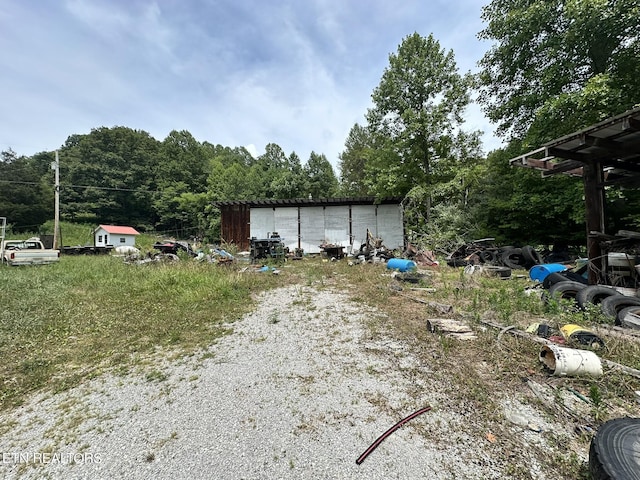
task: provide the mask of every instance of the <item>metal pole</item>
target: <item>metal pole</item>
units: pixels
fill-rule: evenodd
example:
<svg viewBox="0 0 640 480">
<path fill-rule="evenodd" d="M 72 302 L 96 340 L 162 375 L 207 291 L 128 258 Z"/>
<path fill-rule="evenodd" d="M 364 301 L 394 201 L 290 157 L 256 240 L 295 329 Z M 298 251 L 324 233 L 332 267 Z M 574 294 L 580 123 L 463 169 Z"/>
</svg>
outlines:
<svg viewBox="0 0 640 480">
<path fill-rule="evenodd" d="M 60 188 L 59 181 L 59 159 L 58 152 L 56 149 L 55 154 L 55 161 L 52 167 L 55 171 L 55 197 L 54 220 L 53 249 L 57 249 L 58 247 L 59 218 L 59 192 Z"/>
</svg>

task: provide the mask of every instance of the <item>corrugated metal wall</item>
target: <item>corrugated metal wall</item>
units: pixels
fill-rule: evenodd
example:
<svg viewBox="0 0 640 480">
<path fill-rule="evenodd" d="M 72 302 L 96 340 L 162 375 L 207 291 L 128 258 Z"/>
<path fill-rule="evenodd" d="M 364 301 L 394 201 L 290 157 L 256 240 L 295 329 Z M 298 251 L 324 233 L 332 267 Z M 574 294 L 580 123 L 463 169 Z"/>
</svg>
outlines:
<svg viewBox="0 0 640 480">
<path fill-rule="evenodd" d="M 319 253 L 321 244 L 333 244 L 348 247 L 352 245 L 355 252 L 366 240 L 367 228 L 375 236 L 383 239 L 384 245 L 392 249 L 404 247 L 404 232 L 401 206 L 397 204 L 385 205 L 347 205 L 282 207 L 278 206 L 254 207 L 250 209 L 250 237 L 267 238 L 275 231 L 284 239 L 285 245 L 291 249 L 301 247 L 307 253 Z"/>
</svg>

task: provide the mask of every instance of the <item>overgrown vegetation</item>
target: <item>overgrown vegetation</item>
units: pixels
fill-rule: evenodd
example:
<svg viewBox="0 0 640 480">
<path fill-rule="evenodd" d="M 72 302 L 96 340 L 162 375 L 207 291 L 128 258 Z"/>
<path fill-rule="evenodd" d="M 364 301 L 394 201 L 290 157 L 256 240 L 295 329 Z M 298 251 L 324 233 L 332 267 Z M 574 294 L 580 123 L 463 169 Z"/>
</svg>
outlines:
<svg viewBox="0 0 640 480">
<path fill-rule="evenodd" d="M 34 268 L 1 268 L 2 275 L 10 289 L 5 288 L 0 295 L 4 306 L 0 318 L 0 354 L 4 360 L 2 402 L 5 407 L 20 402 L 27 392 L 44 387 L 65 388 L 109 368 L 127 370 L 158 349 L 186 355 L 213 343 L 219 336 L 231 332 L 229 324 L 251 309 L 253 294 L 279 285 L 293 283 L 321 288 L 337 286 L 349 293 L 366 308 L 374 307 L 386 313 L 396 334 L 430 357 L 435 352 L 450 360 L 447 367 L 456 370 L 480 362 L 490 362 L 496 370 L 504 369 L 522 374 L 531 369 L 543 375 L 537 356 L 537 345 L 503 335 L 499 347 L 495 340 L 498 333 L 481 322 L 488 321 L 525 330 L 529 324 L 543 321 L 554 327 L 569 323 L 596 325 L 584 312 L 570 312 L 542 302 L 538 296 L 525 294 L 526 278 L 506 279 L 463 275 L 462 270 L 441 266 L 422 283 L 436 290 L 429 293 L 389 289 L 389 283 L 397 283 L 381 265 L 350 265 L 346 262 L 325 262 L 315 259 L 286 263 L 280 276 L 257 271 L 242 264 L 227 266 L 189 261 L 167 264 L 127 265 L 118 257 L 62 257 L 60 264 Z M 480 333 L 481 341 L 462 345 L 434 337 L 426 331 L 426 318 L 439 315 L 426 301 L 454 306 L 453 317 L 469 323 Z M 607 348 L 599 354 L 606 358 L 640 370 L 640 348 L 638 343 L 613 338 L 607 340 Z M 633 399 L 633 388 L 640 389 L 636 379 L 625 378 L 613 382 L 617 374 L 608 376 L 599 390 L 604 397 Z M 591 380 L 566 379 L 589 395 Z M 504 347 L 513 349 L 511 357 L 521 363 L 503 364 Z M 380 317 L 374 314 L 372 329 Z M 278 318 L 266 319 L 275 324 Z"/>
<path fill-rule="evenodd" d="M 61 257 L 59 264 L 35 268 L 1 268 L 4 286 L 0 295 L 3 306 L 0 316 L 0 356 L 3 360 L 1 369 L 4 380 L 0 395 L 0 402 L 4 407 L 20 403 L 26 393 L 42 388 L 64 389 L 109 367 L 126 371 L 159 349 L 186 354 L 215 342 L 216 338 L 229 333 L 231 327 L 226 326 L 251 308 L 251 293 L 277 285 L 280 277 L 244 275 L 233 269 L 224 269 L 215 265 L 192 262 L 173 264 L 127 265 L 119 258 L 107 256 Z"/>
<path fill-rule="evenodd" d="M 435 385 L 452 409 L 469 412 L 468 428 L 481 438 L 489 432 L 516 449 L 519 441 L 501 415 L 500 400 L 528 398 L 560 426 L 595 430 L 602 421 L 632 413 L 637 403 L 633 392 L 640 389 L 639 379 L 612 370 L 600 378 L 583 377 L 563 378 L 551 377 L 539 360 L 540 345 L 489 326 L 486 322 L 525 330 L 531 323 L 544 322 L 556 328 L 570 322 L 588 327 L 600 325 L 605 321 L 591 313 L 567 309 L 557 302 L 544 303 L 538 295 L 526 293 L 530 283 L 524 275 L 506 279 L 463 274 L 463 270 L 444 266 L 429 269 L 415 290 L 395 279 L 383 264 L 349 265 L 349 261 L 328 262 L 316 257 L 280 265 L 280 275 L 259 271 L 242 262 L 224 266 L 187 260 L 169 264 L 126 265 L 119 257 L 64 256 L 59 264 L 39 267 L 0 267 L 5 287 L 0 295 L 4 308 L 0 313 L 0 355 L 4 359 L 0 372 L 5 380 L 0 388 L 1 407 L 7 409 L 23 403 L 32 392 L 65 390 L 106 372 L 125 374 L 134 370 L 150 381 L 162 381 L 163 375 L 156 361 L 194 354 L 215 355 L 215 343 L 222 335 L 233 334 L 233 322 L 251 310 L 256 293 L 291 284 L 322 289 L 329 288 L 346 292 L 368 312 L 367 329 L 372 338 L 391 335 L 409 349 L 417 364 L 428 368 L 430 385 Z M 629 338 L 604 335 L 606 346 L 598 356 L 640 370 L 640 344 Z M 548 452 L 536 446 L 529 454 L 548 463 L 567 478 L 585 478 L 585 467 L 576 456 Z M 444 316 L 467 323 L 479 337 L 474 341 L 460 341 L 427 330 L 426 319 Z M 526 387 L 533 382 L 549 386 L 556 397 L 553 405 L 539 402 Z M 567 396 L 580 396 L 586 407 L 581 413 L 569 415 L 563 406 Z M 398 365 L 399 371 L 413 379 L 425 371 Z M 577 435 L 573 440 L 583 449 L 588 448 L 589 435 Z M 263 320 L 275 326 L 282 319 L 275 314 Z M 513 478 L 529 478 L 524 470 L 513 473 Z M 443 314 L 438 307 L 449 304 L 454 310 Z M 340 327 L 327 318 L 328 332 Z M 384 371 L 370 369 L 370 376 L 385 375 Z"/>
</svg>

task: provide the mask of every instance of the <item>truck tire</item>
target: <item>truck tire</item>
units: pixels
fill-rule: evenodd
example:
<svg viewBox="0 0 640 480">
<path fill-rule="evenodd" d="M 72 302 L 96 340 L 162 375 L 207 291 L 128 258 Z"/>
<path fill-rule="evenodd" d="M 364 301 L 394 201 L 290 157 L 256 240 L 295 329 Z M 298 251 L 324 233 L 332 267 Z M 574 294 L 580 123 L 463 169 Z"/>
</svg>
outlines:
<svg viewBox="0 0 640 480">
<path fill-rule="evenodd" d="M 496 263 L 497 258 L 495 252 L 488 250 L 483 250 L 478 253 L 478 255 L 482 262 L 486 264 L 490 264 L 492 265 Z"/>
<path fill-rule="evenodd" d="M 603 314 L 615 320 L 615 324 L 619 325 L 620 320 L 618 318 L 619 312 L 626 307 L 635 306 L 640 306 L 640 298 L 634 297 L 630 297 L 623 295 L 609 296 L 601 301 L 601 310 Z"/>
<path fill-rule="evenodd" d="M 520 248 L 514 248 L 505 250 L 501 257 L 502 262 L 504 266 L 511 268 L 512 270 L 519 269 L 525 269 L 524 264 L 525 262 Z"/>
<path fill-rule="evenodd" d="M 542 258 L 532 246 L 528 245 L 521 249 L 526 268 L 529 269 L 534 266 L 542 263 Z"/>
<path fill-rule="evenodd" d="M 636 306 L 632 306 L 623 308 L 618 314 L 617 318 L 619 321 L 621 327 L 637 330 L 640 330 L 640 321 L 631 317 L 630 319 L 626 319 L 627 315 L 632 314 L 640 317 L 640 305 Z"/>
<path fill-rule="evenodd" d="M 553 272 L 546 276 L 544 280 L 543 281 L 543 287 L 547 290 L 549 290 L 551 286 L 557 283 L 570 280 L 566 276 L 561 273 L 555 272 Z"/>
<path fill-rule="evenodd" d="M 592 439 L 589 452 L 589 465 L 591 474 L 595 480 L 617 479 L 640 480 L 640 418 L 623 417 L 614 419 L 604 423 L 598 430 L 596 434 Z"/>
<path fill-rule="evenodd" d="M 586 287 L 586 285 L 573 281 L 567 280 L 565 281 L 559 282 L 551 286 L 549 290 L 549 294 L 551 298 L 557 297 L 569 299 L 576 299 L 577 293 Z"/>
<path fill-rule="evenodd" d="M 604 298 L 615 295 L 622 295 L 612 287 L 600 285 L 590 285 L 587 286 L 576 294 L 576 300 L 579 307 L 584 310 L 588 304 L 592 304 L 596 305 L 601 303 Z"/>
</svg>

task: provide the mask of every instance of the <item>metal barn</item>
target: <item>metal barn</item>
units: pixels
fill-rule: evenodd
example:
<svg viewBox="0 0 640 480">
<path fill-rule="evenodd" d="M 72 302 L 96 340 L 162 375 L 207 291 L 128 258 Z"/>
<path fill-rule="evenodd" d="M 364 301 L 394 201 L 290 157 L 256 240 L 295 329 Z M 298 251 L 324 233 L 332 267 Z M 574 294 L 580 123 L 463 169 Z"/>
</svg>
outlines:
<svg viewBox="0 0 640 480">
<path fill-rule="evenodd" d="M 221 240 L 227 243 L 233 243 L 243 250 L 249 249 L 250 238 L 267 238 L 276 231 L 283 240 L 283 244 L 291 250 L 301 248 L 306 253 L 321 253 L 320 245 L 332 244 L 345 247 L 346 252 L 357 251 L 366 240 L 367 229 L 376 237 L 382 239 L 385 246 L 390 249 L 404 248 L 404 230 L 402 208 L 399 198 L 385 199 L 377 202 L 373 197 L 354 198 L 295 199 L 281 200 L 227 201 L 214 203 L 221 210 Z"/>
</svg>

